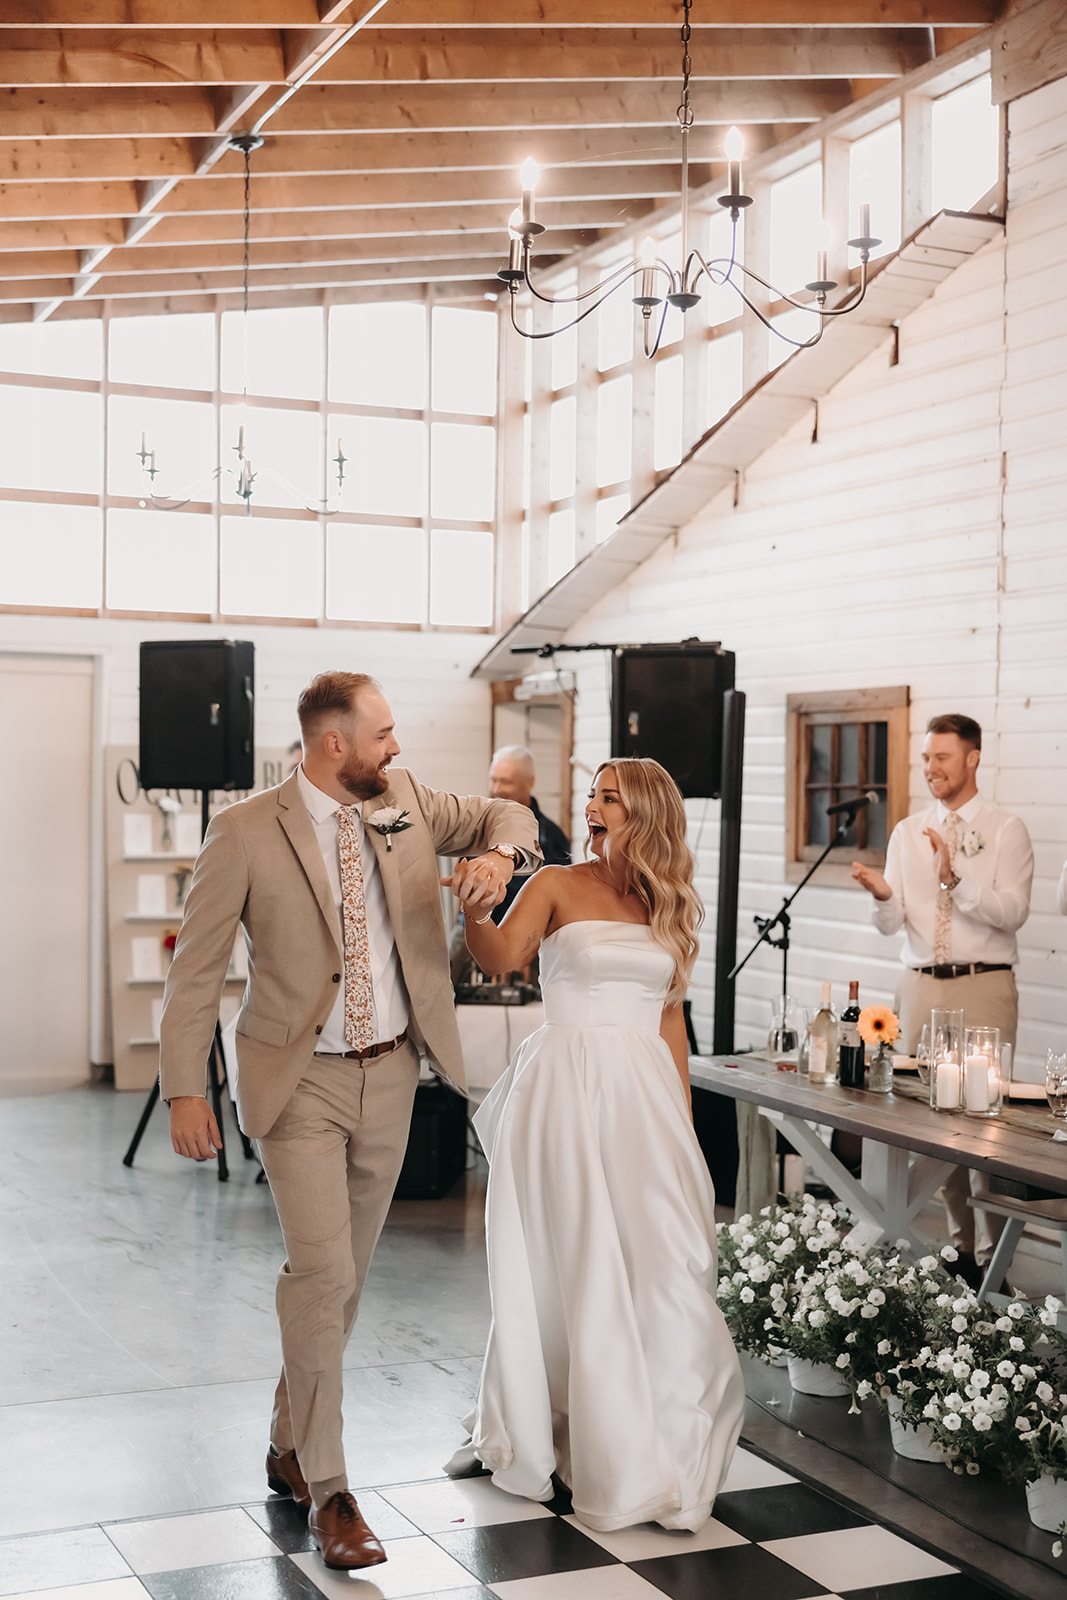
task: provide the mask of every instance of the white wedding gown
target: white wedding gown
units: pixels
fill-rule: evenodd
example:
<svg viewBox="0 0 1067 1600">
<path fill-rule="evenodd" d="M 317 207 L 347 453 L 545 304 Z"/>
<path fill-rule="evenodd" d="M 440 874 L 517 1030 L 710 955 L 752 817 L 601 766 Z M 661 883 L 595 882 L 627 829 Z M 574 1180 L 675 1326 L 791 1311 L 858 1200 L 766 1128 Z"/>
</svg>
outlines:
<svg viewBox="0 0 1067 1600">
<path fill-rule="evenodd" d="M 705 1522 L 726 1474 L 741 1426 L 744 1390 L 736 1354 L 715 1298 L 716 1260 L 713 1187 L 691 1125 L 678 1073 L 658 1027 L 674 964 L 646 926 L 587 920 L 565 925 L 542 942 L 540 964 L 546 1023 L 522 1045 L 474 1119 L 490 1163 L 486 1218 L 492 1322 L 471 1433 L 473 1448 L 500 1488 L 534 1500 L 551 1499 L 553 1471 L 571 1488 L 577 1519 L 600 1532 L 653 1520 L 668 1528 L 695 1530 Z"/>
</svg>

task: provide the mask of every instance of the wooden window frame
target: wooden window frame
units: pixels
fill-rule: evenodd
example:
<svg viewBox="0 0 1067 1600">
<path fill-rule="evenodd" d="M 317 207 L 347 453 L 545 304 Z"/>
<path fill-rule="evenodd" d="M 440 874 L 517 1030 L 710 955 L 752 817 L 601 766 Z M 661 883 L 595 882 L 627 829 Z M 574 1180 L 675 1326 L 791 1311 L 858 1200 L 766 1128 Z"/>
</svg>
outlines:
<svg viewBox="0 0 1067 1600">
<path fill-rule="evenodd" d="M 805 844 L 803 836 L 805 781 L 804 763 L 806 718 L 817 717 L 821 723 L 852 724 L 884 720 L 887 724 L 887 799 L 886 838 L 909 811 L 909 690 L 907 686 L 792 694 L 786 697 L 786 782 L 785 879 L 796 884 L 806 875 L 819 848 Z M 878 868 L 885 867 L 885 852 L 847 844 L 833 849 L 812 880 L 823 886 L 858 887 L 850 875 L 854 859 Z"/>
</svg>

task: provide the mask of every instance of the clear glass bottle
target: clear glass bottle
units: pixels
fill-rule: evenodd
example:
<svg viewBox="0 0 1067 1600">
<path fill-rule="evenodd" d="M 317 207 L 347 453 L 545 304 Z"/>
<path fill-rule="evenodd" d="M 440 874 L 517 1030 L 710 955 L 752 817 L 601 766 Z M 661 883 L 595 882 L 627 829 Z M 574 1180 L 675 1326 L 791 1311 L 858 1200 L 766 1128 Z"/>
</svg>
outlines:
<svg viewBox="0 0 1067 1600">
<path fill-rule="evenodd" d="M 835 1084 L 838 1080 L 838 1021 L 831 1004 L 831 983 L 823 983 L 821 1005 L 810 1025 L 809 1066 L 809 1077 L 813 1085 Z"/>
</svg>

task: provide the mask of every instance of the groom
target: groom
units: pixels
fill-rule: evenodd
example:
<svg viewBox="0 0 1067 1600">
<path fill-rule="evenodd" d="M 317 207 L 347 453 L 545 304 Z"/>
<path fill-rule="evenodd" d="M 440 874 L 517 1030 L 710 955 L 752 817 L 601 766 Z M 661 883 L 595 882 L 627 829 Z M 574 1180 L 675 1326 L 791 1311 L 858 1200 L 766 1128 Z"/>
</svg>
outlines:
<svg viewBox="0 0 1067 1600">
<path fill-rule="evenodd" d="M 365 1276 L 403 1160 L 421 1054 L 460 1091 L 466 1084 L 449 976 L 436 856 L 481 853 L 458 864 L 452 885 L 469 916 L 484 917 L 500 901 L 513 874 L 539 864 L 536 824 L 529 809 L 510 802 L 458 797 L 427 788 L 390 763 L 399 752 L 391 711 L 377 683 L 366 675 L 331 671 L 313 679 L 298 700 L 304 761 L 281 786 L 234 805 L 214 817 L 197 860 L 165 992 L 161 1031 L 161 1093 L 169 1105 L 175 1152 L 199 1161 L 215 1155 L 220 1133 L 205 1096 L 205 1068 L 232 946 L 240 925 L 249 951 L 249 979 L 237 1025 L 237 1071 L 231 1079 L 241 1127 L 258 1142 L 288 1251 L 276 1285 L 284 1368 L 275 1396 L 267 1470 L 268 1486 L 309 1506 L 309 1527 L 328 1566 L 345 1569 L 374 1565 L 386 1556 L 348 1491 L 342 1443 L 342 1362 Z"/>
</svg>

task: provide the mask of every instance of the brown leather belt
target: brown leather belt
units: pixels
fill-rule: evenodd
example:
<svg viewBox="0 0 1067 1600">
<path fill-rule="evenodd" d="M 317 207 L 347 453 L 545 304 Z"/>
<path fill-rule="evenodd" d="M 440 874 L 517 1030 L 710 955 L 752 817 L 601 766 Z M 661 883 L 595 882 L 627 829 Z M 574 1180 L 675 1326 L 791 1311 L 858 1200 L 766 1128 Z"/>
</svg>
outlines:
<svg viewBox="0 0 1067 1600">
<path fill-rule="evenodd" d="M 943 964 L 920 967 L 914 970 L 940 980 L 944 980 L 999 971 L 1012 971 L 1011 963 L 992 964 L 977 962 L 968 964 Z"/>
<path fill-rule="evenodd" d="M 377 1058 L 393 1051 L 400 1047 L 405 1041 L 407 1037 L 406 1027 L 401 1033 L 393 1039 L 377 1043 L 363 1050 L 351 1050 L 343 1052 L 328 1052 L 316 1051 L 315 1054 L 330 1059 L 350 1059 L 364 1061 Z"/>
</svg>

